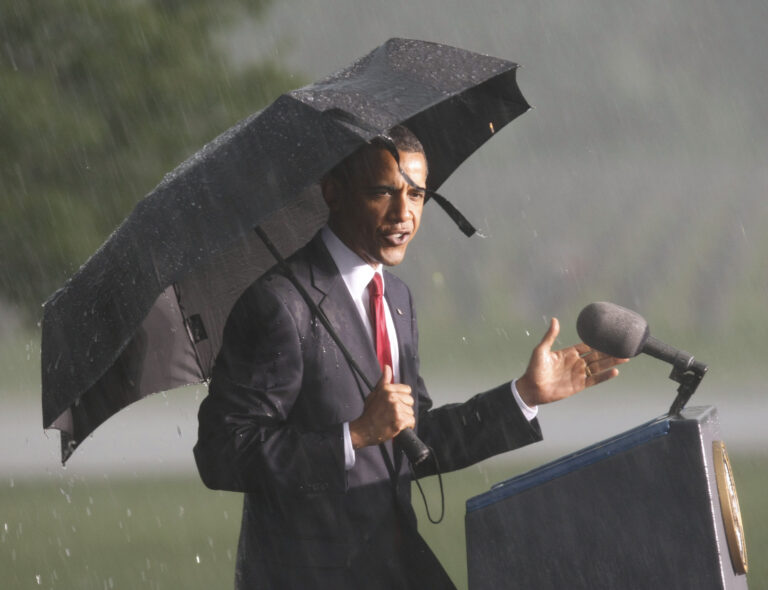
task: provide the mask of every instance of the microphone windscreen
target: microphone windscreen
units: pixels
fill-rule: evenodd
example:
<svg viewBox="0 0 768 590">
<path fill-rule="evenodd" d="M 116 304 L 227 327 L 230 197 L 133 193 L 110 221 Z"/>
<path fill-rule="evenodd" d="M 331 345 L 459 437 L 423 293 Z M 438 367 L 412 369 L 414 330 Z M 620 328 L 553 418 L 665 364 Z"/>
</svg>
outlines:
<svg viewBox="0 0 768 590">
<path fill-rule="evenodd" d="M 606 302 L 596 302 L 588 305 L 580 313 L 577 320 L 577 333 L 584 343 L 594 349 L 618 358 L 631 358 L 641 353 L 644 345 L 649 336 L 649 327 L 644 318 L 635 312 L 612 303 Z"/>
</svg>

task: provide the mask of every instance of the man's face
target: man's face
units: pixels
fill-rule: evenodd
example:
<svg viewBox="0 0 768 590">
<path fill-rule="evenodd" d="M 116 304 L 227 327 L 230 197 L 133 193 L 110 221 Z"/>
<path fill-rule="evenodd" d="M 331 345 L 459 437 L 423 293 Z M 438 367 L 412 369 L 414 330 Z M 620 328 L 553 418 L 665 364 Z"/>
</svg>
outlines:
<svg viewBox="0 0 768 590">
<path fill-rule="evenodd" d="M 418 230 L 425 197 L 424 191 L 410 187 L 402 176 L 392 155 L 383 149 L 371 149 L 358 160 L 348 186 L 341 186 L 337 181 L 329 181 L 324 188 L 324 197 L 330 209 L 329 226 L 348 247 L 372 266 L 383 264 L 389 266 L 397 265 L 403 260 L 408 245 Z M 399 151 L 400 164 L 404 172 L 420 187 L 426 186 L 427 164 L 424 155 L 420 153 Z"/>
</svg>

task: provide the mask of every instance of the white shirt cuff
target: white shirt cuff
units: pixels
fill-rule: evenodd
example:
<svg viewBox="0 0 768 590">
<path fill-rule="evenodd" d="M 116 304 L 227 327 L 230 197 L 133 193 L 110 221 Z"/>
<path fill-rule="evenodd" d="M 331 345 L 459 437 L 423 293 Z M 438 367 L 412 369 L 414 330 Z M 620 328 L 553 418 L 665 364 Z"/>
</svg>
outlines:
<svg viewBox="0 0 768 590">
<path fill-rule="evenodd" d="M 531 407 L 529 406 L 522 400 L 516 387 L 516 380 L 511 382 L 511 390 L 515 400 L 518 406 L 522 412 L 524 416 L 529 422 L 537 416 L 538 412 L 538 405 Z"/>
<path fill-rule="evenodd" d="M 353 468 L 355 464 L 355 453 L 349 429 L 349 423 L 346 421 L 343 425 L 344 447 L 345 463 L 345 469 L 349 470 Z"/>
</svg>

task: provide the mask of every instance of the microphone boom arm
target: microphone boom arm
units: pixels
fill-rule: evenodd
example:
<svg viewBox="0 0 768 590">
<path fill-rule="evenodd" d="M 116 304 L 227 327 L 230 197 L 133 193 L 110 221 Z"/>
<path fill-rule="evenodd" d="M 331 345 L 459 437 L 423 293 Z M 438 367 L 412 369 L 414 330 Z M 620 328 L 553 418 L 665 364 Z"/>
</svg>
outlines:
<svg viewBox="0 0 768 590">
<path fill-rule="evenodd" d="M 668 415 L 679 415 L 682 410 L 691 397 L 695 392 L 699 384 L 702 380 L 708 369 L 707 365 L 697 361 L 691 356 L 684 352 L 680 351 L 676 356 L 669 378 L 680 384 L 678 388 L 678 393 L 669 410 Z"/>
</svg>

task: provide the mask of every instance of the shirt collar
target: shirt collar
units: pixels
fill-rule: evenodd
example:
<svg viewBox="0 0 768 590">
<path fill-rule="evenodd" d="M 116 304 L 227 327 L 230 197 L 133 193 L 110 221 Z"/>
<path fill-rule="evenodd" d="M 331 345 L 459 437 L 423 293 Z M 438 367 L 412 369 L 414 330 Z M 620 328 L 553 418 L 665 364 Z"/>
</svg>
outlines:
<svg viewBox="0 0 768 590">
<path fill-rule="evenodd" d="M 378 264 L 375 269 L 354 252 L 326 225 L 321 229 L 321 237 L 353 298 L 360 298 L 376 272 L 382 275 L 382 265 Z"/>
</svg>

